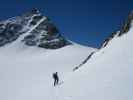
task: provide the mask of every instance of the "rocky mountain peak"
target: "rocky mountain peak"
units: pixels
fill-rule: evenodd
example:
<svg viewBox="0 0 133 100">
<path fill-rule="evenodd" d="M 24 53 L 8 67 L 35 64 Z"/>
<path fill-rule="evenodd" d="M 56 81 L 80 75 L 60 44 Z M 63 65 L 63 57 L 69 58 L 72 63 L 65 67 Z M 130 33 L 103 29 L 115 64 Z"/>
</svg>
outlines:
<svg viewBox="0 0 133 100">
<path fill-rule="evenodd" d="M 36 14 L 40 13 L 40 12 L 37 8 L 33 8 L 31 11 L 31 13 Z"/>
<path fill-rule="evenodd" d="M 131 11 L 131 13 L 129 15 L 129 19 L 133 20 L 133 11 Z"/>
<path fill-rule="evenodd" d="M 62 36 L 60 32 L 55 25 L 49 18 L 42 15 L 38 9 L 35 8 L 30 11 L 20 16 L 14 17 L 0 22 L 0 46 L 3 46 L 9 43 L 12 43 L 19 39 L 21 36 L 21 43 L 25 43 L 23 44 L 30 46 L 35 46 L 50 49 L 57 49 L 65 46 L 72 43 L 70 43 Z"/>
<path fill-rule="evenodd" d="M 123 25 L 120 32 L 119 36 L 120 36 L 126 33 L 130 30 L 133 18 L 133 11 L 131 11 L 131 12 L 126 20 Z"/>
</svg>

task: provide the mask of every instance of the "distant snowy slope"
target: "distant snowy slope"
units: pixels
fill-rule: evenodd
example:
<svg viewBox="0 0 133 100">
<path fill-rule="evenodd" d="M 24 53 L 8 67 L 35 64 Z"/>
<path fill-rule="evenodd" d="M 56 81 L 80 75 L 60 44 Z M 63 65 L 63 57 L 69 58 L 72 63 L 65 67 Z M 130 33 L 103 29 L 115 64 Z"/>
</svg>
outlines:
<svg viewBox="0 0 133 100">
<path fill-rule="evenodd" d="M 74 73 L 72 72 L 67 79 L 67 81 L 61 87 L 60 86 L 58 91 L 61 92 L 58 94 L 62 95 L 57 99 L 60 100 L 133 100 L 133 94 L 132 96 L 133 86 L 133 48 L 132 44 L 133 40 L 133 25 L 131 22 L 128 27 L 130 27 L 126 33 L 119 37 L 120 36 L 113 37 L 113 39 L 109 41 L 108 45 L 107 45 L 103 48 L 94 54 L 88 62 L 78 70 Z"/>
</svg>

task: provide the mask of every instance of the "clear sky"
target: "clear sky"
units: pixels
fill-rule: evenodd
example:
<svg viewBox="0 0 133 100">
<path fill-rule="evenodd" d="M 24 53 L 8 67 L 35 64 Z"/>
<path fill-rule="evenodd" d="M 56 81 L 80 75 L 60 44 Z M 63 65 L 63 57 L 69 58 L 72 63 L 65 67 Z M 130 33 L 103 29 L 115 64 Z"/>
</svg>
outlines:
<svg viewBox="0 0 133 100">
<path fill-rule="evenodd" d="M 129 13 L 133 8 L 133 0 L 1 0 L 0 3 L 0 20 L 2 20 L 11 17 L 16 16 L 28 11 L 33 8 L 37 8 L 41 10 L 43 14 L 51 18 L 65 37 L 71 40 L 84 45 L 95 47 L 99 47 L 103 40 L 107 37 L 114 31 L 118 30 L 123 22 L 127 17 Z"/>
</svg>

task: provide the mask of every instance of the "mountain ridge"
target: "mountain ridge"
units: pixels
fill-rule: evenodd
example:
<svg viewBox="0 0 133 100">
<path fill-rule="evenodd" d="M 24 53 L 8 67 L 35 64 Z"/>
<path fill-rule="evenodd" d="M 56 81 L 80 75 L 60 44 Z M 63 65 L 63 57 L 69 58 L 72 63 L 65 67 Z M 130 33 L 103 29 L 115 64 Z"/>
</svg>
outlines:
<svg viewBox="0 0 133 100">
<path fill-rule="evenodd" d="M 129 31 L 132 25 L 133 17 L 133 11 L 131 11 L 128 16 L 126 20 L 124 22 L 121 28 L 120 30 L 119 28 L 119 31 L 112 32 L 110 36 L 105 39 L 100 48 L 102 48 L 106 47 L 109 42 L 115 37 L 120 37 L 125 34 Z"/>
</svg>

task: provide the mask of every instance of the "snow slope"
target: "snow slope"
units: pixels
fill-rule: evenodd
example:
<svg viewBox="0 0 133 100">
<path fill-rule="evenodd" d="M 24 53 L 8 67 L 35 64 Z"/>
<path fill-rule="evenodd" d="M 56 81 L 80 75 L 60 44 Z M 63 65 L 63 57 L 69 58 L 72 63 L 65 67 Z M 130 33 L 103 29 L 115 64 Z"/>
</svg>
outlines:
<svg viewBox="0 0 133 100">
<path fill-rule="evenodd" d="M 22 48 L 18 48 L 17 44 L 14 48 L 14 44 L 13 46 L 7 46 L 9 45 L 0 48 L 0 96 L 0 100 L 54 100 L 56 94 L 55 89 L 53 86 L 53 82 L 52 75 L 53 72 L 58 71 L 59 73 L 60 79 L 61 81 L 64 76 L 64 75 L 68 75 L 73 69 L 73 68 L 81 63 L 94 49 L 78 45 L 73 43 L 73 45 L 69 45 L 59 49 L 54 50 L 50 50 L 42 48 L 23 46 Z"/>
<path fill-rule="evenodd" d="M 95 53 L 87 63 L 74 73 L 72 72 L 66 80 L 65 84 L 61 85 L 58 90 L 60 95 L 61 96 L 57 98 L 59 99 L 52 99 L 55 100 L 133 100 L 133 94 L 132 96 L 133 86 L 133 52 L 132 54 L 133 48 L 132 44 L 133 40 L 133 26 L 128 32 L 128 33 L 120 37 L 115 37 L 110 41 L 106 47 Z"/>
</svg>

